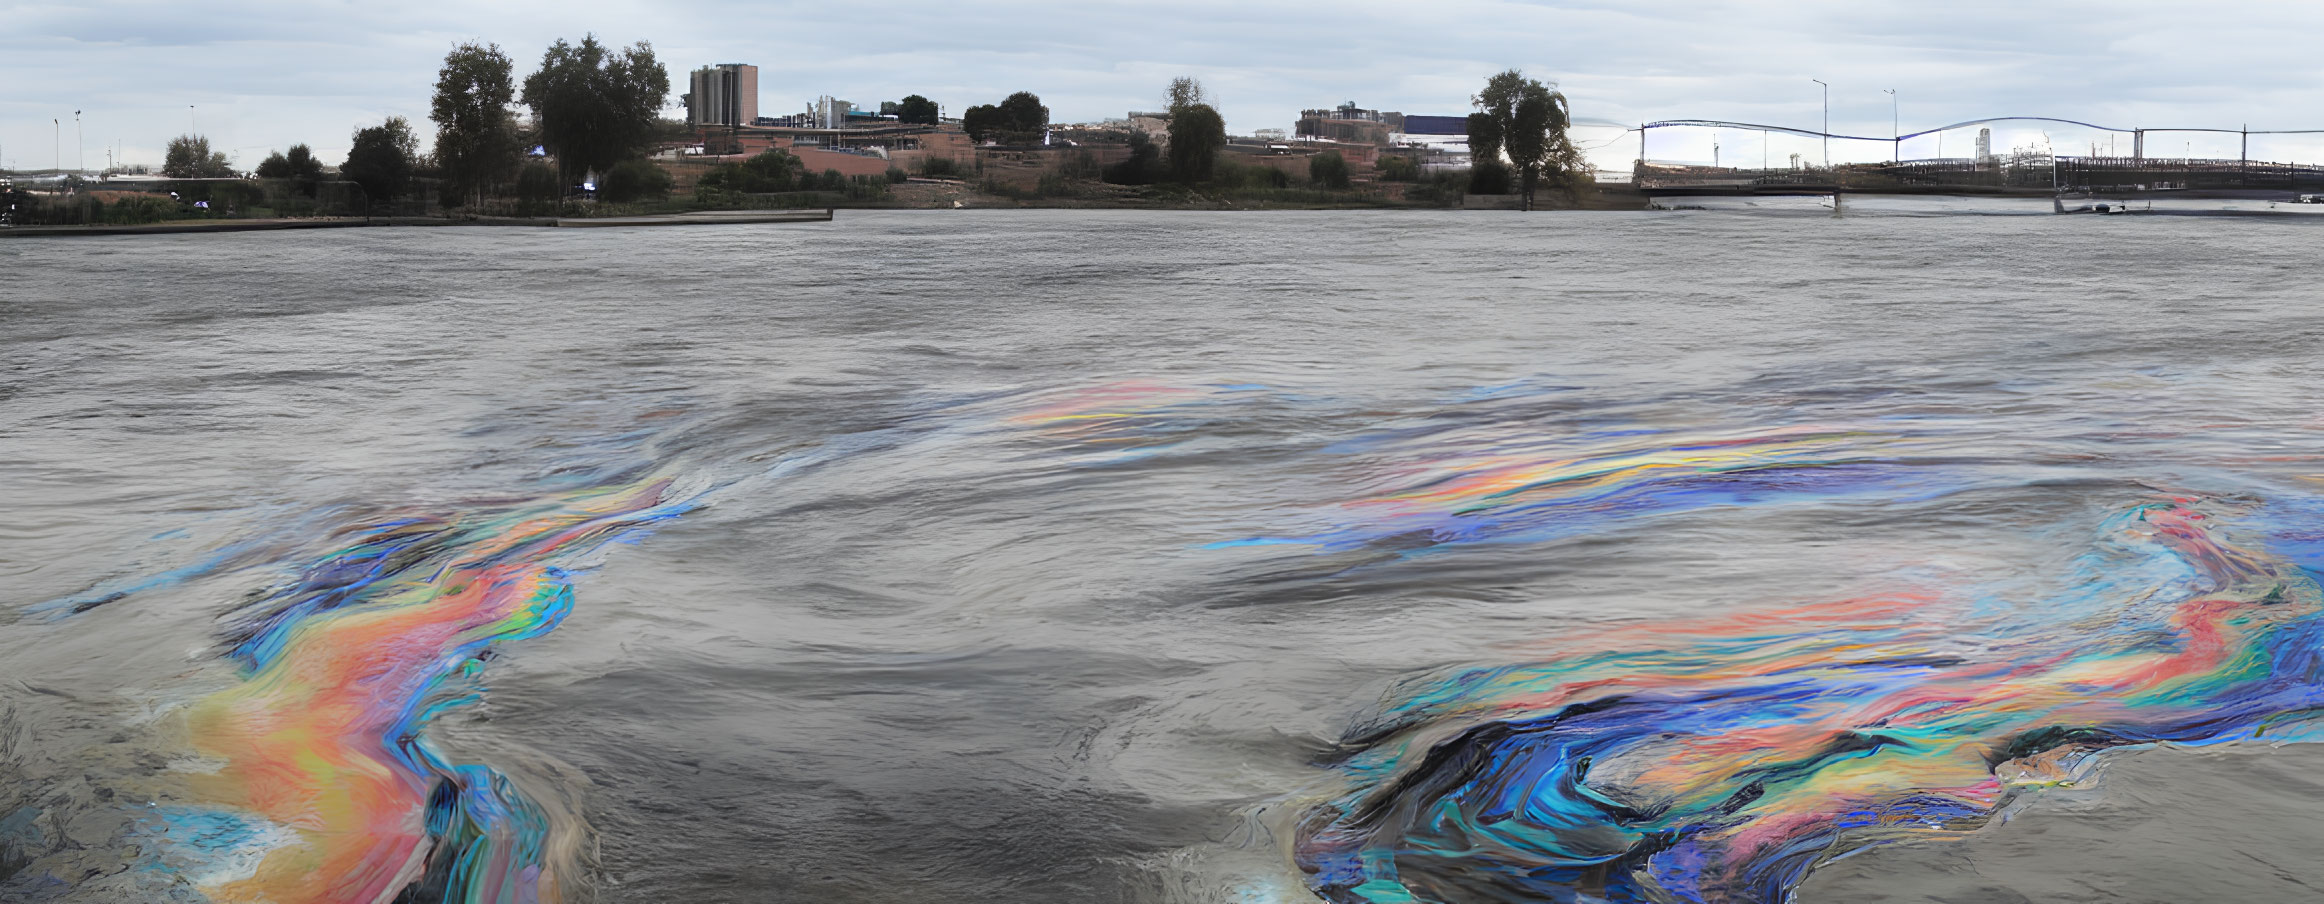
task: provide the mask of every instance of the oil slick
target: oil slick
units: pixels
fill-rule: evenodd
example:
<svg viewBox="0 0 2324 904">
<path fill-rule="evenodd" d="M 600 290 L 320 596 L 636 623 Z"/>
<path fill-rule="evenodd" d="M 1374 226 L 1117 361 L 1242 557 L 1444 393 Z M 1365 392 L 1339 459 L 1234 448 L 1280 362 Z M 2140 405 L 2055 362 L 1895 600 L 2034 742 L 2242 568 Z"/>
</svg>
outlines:
<svg viewBox="0 0 2324 904">
<path fill-rule="evenodd" d="M 599 549 L 688 508 L 665 478 L 593 488 L 451 517 L 400 517 L 350 527 L 334 538 L 340 547 L 314 560 L 290 584 L 230 618 L 230 656 L 241 665 L 241 681 L 193 704 L 184 717 L 189 744 L 213 768 L 191 778 L 187 803 L 171 806 L 146 833 L 163 864 L 177 864 L 211 901 L 386 902 L 414 893 L 419 900 L 505 904 L 564 901 L 579 875 L 582 828 L 575 813 L 553 813 L 491 767 L 453 763 L 430 743 L 424 729 L 435 715 L 477 699 L 464 684 L 500 646 L 554 630 L 573 605 L 567 571 Z"/>
<path fill-rule="evenodd" d="M 1605 519 L 1882 488 L 1900 480 L 1900 470 L 1875 466 L 1894 463 L 1912 447 L 1906 436 L 1842 428 L 1802 427 L 1749 432 L 1683 434 L 1639 429 L 1576 437 L 1569 443 L 1544 445 L 1532 437 L 1489 436 L 1459 444 L 1432 433 L 1421 437 L 1417 450 L 1400 449 L 1399 437 L 1352 441 L 1334 451 L 1388 457 L 1395 463 L 1364 475 L 1374 492 L 1330 507 L 1321 516 L 1326 525 L 1306 534 L 1255 536 L 1210 544 L 1211 548 L 1266 545 L 1301 545 L 1332 553 L 1383 545 L 1409 549 L 1478 542 L 1527 542 L 1545 540 L 1599 528 Z"/>
<path fill-rule="evenodd" d="M 1253 878 L 1251 900 L 1308 893 L 1342 904 L 1504 900 L 1782 902 L 1815 865 L 1873 845 L 1975 829 L 2030 793 L 2085 780 L 2097 752 L 2126 745 L 2305 739 L 2324 704 L 2324 603 L 2312 570 L 2324 562 L 2317 504 L 2133 491 L 2076 548 L 2051 596 L 1990 604 L 2028 586 L 2005 574 L 1982 586 L 1944 584 L 1703 620 L 1595 629 L 1530 640 L 1524 653 L 1412 677 L 1347 734 L 1284 840 L 1300 873 Z M 508 645 L 553 631 L 575 605 L 570 575 L 606 549 L 724 494 L 762 489 L 749 477 L 695 489 L 660 478 L 617 480 L 454 511 L 367 518 L 325 533 L 324 551 L 295 554 L 261 540 L 232 545 L 194 567 L 31 608 L 42 619 L 66 619 L 200 570 L 288 564 L 286 582 L 228 615 L 220 652 L 234 673 L 172 711 L 186 751 L 170 769 L 181 786 L 135 816 L 145 866 L 208 901 L 548 903 L 586 897 L 588 829 L 572 801 L 514 767 L 463 762 L 429 739 L 433 719 L 480 700 L 487 661 Z M 1250 383 L 1123 382 L 953 402 L 922 418 L 745 461 L 768 481 L 874 450 L 920 466 L 1022 455 L 1042 467 L 1142 481 L 1137 463 L 1188 464 L 1216 452 L 1240 473 L 1279 468 L 1208 511 L 1239 514 L 1182 551 L 1274 568 L 1283 561 L 1331 560 L 1341 574 L 1392 560 L 1654 528 L 1660 518 L 1786 506 L 1862 505 L 1873 510 L 2071 473 L 2075 464 L 1983 448 L 1991 427 L 1907 420 L 1724 429 L 1595 425 L 1556 434 L 1527 408 L 1544 392 L 1523 386 L 1480 391 L 1463 415 L 1326 404 Z M 1252 421 L 1295 408 L 1285 440 L 1253 440 Z M 1320 482 L 1347 490 L 1332 503 L 1298 504 Z"/>
<path fill-rule="evenodd" d="M 1663 624 L 1562 639 L 1563 653 L 1527 664 L 1457 671 L 1413 681 L 1345 740 L 1344 793 L 1311 807 L 1297 828 L 1293 856 L 1321 898 L 1352 904 L 1485 900 L 1783 902 L 1814 865 L 1871 845 L 1978 827 L 2021 794 L 2078 780 L 2095 751 L 2124 745 L 2298 739 L 2311 732 L 2324 698 L 2324 608 L 2296 529 L 2218 502 L 2179 498 L 2137 505 L 2110 519 L 2076 568 L 2073 594 L 1996 614 L 1953 592 L 1841 601 L 1701 623 Z M 2259 542 L 2247 547 L 2224 537 L 2215 513 L 2243 514 Z"/>
</svg>

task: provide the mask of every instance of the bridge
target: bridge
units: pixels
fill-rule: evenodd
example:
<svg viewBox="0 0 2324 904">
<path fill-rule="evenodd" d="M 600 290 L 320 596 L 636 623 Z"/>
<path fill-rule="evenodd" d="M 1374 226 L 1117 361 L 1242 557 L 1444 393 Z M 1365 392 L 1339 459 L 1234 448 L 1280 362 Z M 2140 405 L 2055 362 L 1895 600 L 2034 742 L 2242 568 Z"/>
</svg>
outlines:
<svg viewBox="0 0 2324 904">
<path fill-rule="evenodd" d="M 1639 125 L 1641 154 L 1633 177 L 1639 190 L 1650 195 L 1817 195 L 1847 192 L 1878 193 L 2049 196 L 2065 193 L 2101 193 L 2125 197 L 2198 197 L 2287 198 L 2324 193 L 2324 165 L 2248 160 L 2249 135 L 2324 134 L 2324 130 L 2268 130 L 2189 128 L 2124 129 L 2059 118 L 2014 116 L 1978 119 L 1886 138 L 1840 134 L 1783 126 L 1709 120 L 1670 120 Z M 1645 157 L 1647 132 L 1654 129 L 1699 127 L 1782 133 L 1813 138 L 1884 142 L 1900 150 L 1903 141 L 1965 127 L 2012 121 L 2058 123 L 2132 135 L 2132 156 L 2071 156 L 2021 151 L 1978 158 L 1933 158 L 1781 169 L 1726 167 L 1655 163 Z M 2241 135 L 2247 156 L 2239 159 L 2173 158 L 2149 157 L 2144 152 L 2146 135 L 2159 132 L 2209 132 Z"/>
</svg>

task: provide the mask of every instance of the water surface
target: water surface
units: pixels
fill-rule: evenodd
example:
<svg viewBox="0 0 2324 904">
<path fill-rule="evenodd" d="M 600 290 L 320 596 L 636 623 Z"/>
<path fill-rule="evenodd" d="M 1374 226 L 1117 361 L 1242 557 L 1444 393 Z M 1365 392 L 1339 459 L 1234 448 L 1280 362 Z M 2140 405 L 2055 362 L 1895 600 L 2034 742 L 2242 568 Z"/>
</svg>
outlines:
<svg viewBox="0 0 2324 904">
<path fill-rule="evenodd" d="M 622 230 L 363 230 L 0 243 L 0 711 L 0 890 L 9 900 L 1220 901 L 1777 900 L 1797 886 L 1805 900 L 2298 898 L 2320 826 L 2313 751 L 2324 473 L 2313 228 L 2298 222 L 2126 218 L 977 211 L 843 214 L 834 224 Z M 2125 885 L 2122 861 L 2178 865 Z"/>
</svg>

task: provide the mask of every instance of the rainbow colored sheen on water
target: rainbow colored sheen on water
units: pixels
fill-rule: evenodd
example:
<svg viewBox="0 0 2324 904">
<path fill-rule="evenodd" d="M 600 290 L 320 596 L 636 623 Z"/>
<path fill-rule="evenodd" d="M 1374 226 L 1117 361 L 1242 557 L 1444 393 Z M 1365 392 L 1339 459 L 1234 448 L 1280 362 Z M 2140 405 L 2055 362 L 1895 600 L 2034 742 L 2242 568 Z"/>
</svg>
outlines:
<svg viewBox="0 0 2324 904">
<path fill-rule="evenodd" d="M 640 483 L 590 488 L 461 515 L 377 520 L 339 531 L 339 548 L 317 558 L 290 583 L 231 619 L 232 656 L 242 664 L 242 681 L 195 704 L 185 718 L 192 747 L 218 765 L 194 782 L 193 819 L 231 820 L 234 832 L 178 836 L 166 844 L 195 846 L 192 857 L 238 854 L 248 868 L 212 875 L 201 888 L 214 902 L 387 902 L 412 889 L 428 900 L 506 904 L 560 901 L 579 882 L 583 828 L 573 813 L 552 813 L 491 767 L 452 763 L 426 738 L 425 727 L 440 712 L 478 699 L 471 680 L 499 645 L 548 633 L 574 605 L 566 569 L 611 542 L 686 510 L 665 478 Z"/>
<path fill-rule="evenodd" d="M 1543 639 L 1535 662 L 1451 671 L 1410 681 L 1344 741 L 1345 792 L 1313 806 L 1298 826 L 1293 853 L 1314 891 L 1330 901 L 1386 903 L 1489 900 L 1783 902 L 1813 866 L 1875 844 L 1977 828 L 2023 794 L 2084 780 L 2096 751 L 2131 745 L 2305 740 L 2324 711 L 2324 617 L 2313 537 L 2289 512 L 2187 497 L 2133 504 L 2105 522 L 2067 578 L 2072 593 L 1996 608 L 1972 588 L 1950 587 L 1683 623 L 1657 623 Z M 1668 494 L 1686 482 L 1633 490 Z"/>
</svg>

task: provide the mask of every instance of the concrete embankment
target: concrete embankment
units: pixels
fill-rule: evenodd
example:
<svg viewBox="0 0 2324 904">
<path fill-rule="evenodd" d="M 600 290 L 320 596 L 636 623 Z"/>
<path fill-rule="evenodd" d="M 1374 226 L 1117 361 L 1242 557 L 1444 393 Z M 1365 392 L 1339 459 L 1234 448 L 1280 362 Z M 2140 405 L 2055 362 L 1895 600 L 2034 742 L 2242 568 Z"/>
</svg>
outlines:
<svg viewBox="0 0 2324 904">
<path fill-rule="evenodd" d="M 128 225 L 38 226 L 0 228 L 0 237 L 33 237 L 147 235 L 367 227 L 460 226 L 567 227 L 621 227 L 808 222 L 824 222 L 834 218 L 831 209 L 812 210 L 765 210 L 713 211 L 621 217 L 508 218 L 502 217 L 446 218 L 422 217 L 262 219 L 214 220 Z"/>
</svg>

